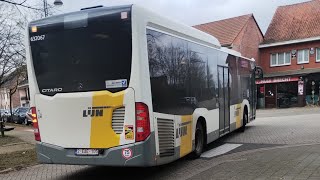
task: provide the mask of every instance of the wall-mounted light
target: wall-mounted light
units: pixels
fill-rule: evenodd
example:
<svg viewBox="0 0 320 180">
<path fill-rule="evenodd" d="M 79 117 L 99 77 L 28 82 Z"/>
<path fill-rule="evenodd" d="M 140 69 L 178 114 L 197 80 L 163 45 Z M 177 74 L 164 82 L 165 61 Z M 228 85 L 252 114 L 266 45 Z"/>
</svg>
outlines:
<svg viewBox="0 0 320 180">
<path fill-rule="evenodd" d="M 313 55 L 315 51 L 314 52 L 314 48 L 310 48 L 310 54 Z"/>
</svg>

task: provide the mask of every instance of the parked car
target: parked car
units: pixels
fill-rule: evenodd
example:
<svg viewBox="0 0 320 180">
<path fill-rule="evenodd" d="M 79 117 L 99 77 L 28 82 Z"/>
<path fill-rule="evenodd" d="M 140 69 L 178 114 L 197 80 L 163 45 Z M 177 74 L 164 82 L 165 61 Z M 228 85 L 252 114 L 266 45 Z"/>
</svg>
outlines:
<svg viewBox="0 0 320 180">
<path fill-rule="evenodd" d="M 5 109 L 3 114 L 0 114 L 3 116 L 1 116 L 4 122 L 11 122 L 11 117 L 10 110 L 9 109 Z M 16 109 L 11 110 L 13 111 Z"/>
<path fill-rule="evenodd" d="M 28 113 L 29 108 L 25 107 L 20 107 L 18 108 L 13 112 L 12 121 L 17 124 L 22 124 L 29 125 L 30 123 L 30 122 L 26 116 L 27 111 Z"/>
<path fill-rule="evenodd" d="M 32 115 L 32 110 L 30 107 L 26 113 L 26 117 L 30 125 L 31 124 L 33 123 L 32 120 L 33 120 Z"/>
</svg>

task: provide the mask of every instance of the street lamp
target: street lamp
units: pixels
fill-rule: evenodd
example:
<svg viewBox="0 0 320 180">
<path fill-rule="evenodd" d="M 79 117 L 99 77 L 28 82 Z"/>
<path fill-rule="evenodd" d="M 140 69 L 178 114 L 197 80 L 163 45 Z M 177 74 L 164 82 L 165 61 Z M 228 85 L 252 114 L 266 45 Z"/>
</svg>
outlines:
<svg viewBox="0 0 320 180">
<path fill-rule="evenodd" d="M 48 12 L 48 5 L 47 0 L 43 0 L 44 7 L 44 11 L 45 17 L 47 17 L 49 13 Z"/>
<path fill-rule="evenodd" d="M 45 16 L 46 18 L 49 14 L 48 8 L 48 4 L 47 0 L 43 0 L 44 6 L 44 10 Z M 54 5 L 59 6 L 63 5 L 63 2 L 60 0 L 55 0 L 54 3 Z"/>
<path fill-rule="evenodd" d="M 63 5 L 63 2 L 60 0 L 55 0 L 54 3 L 54 5 L 59 6 Z"/>
</svg>

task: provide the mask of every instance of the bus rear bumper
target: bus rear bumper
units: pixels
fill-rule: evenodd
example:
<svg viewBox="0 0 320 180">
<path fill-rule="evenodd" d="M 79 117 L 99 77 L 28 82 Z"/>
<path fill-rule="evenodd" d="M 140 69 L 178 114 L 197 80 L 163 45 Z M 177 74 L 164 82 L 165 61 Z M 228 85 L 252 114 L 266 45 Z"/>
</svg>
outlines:
<svg viewBox="0 0 320 180">
<path fill-rule="evenodd" d="M 139 167 L 154 166 L 156 165 L 155 154 L 155 149 L 154 134 L 151 134 L 149 138 L 143 142 L 135 143 L 116 147 L 107 149 L 103 149 L 103 153 L 98 156 L 79 156 L 75 155 L 76 149 L 66 149 L 62 147 L 49 144 L 41 142 L 36 145 L 37 150 L 38 162 L 46 164 L 59 164 L 82 165 L 87 165 L 110 166 L 124 166 Z M 124 158 L 122 154 L 122 150 L 128 148 L 132 151 L 132 157 L 128 159 Z"/>
</svg>

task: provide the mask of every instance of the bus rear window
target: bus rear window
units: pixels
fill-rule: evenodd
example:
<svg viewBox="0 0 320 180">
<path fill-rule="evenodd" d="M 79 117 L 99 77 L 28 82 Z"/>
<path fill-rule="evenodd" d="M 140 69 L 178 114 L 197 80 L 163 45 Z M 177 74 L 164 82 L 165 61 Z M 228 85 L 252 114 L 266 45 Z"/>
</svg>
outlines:
<svg viewBox="0 0 320 180">
<path fill-rule="evenodd" d="M 107 90 L 114 92 L 124 90 L 129 83 L 131 70 L 132 48 L 131 17 L 130 8 L 112 9 L 102 8 L 102 10 L 91 10 L 62 16 L 58 16 L 34 22 L 30 24 L 30 40 L 33 63 L 36 77 L 40 92 L 45 95 L 52 95 L 62 92 L 78 92 Z M 108 87 L 107 83 L 115 80 L 126 81 L 125 86 Z M 127 15 L 125 19 L 123 13 Z"/>
</svg>

